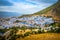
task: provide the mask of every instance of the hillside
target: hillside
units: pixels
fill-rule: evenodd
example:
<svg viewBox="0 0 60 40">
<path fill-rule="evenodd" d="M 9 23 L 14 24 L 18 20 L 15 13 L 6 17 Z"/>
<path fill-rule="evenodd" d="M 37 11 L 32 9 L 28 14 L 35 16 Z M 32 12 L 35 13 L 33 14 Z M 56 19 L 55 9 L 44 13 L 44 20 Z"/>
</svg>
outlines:
<svg viewBox="0 0 60 40">
<path fill-rule="evenodd" d="M 35 13 L 30 15 L 23 15 L 19 17 L 25 17 L 30 16 L 28 17 L 33 16 L 39 15 L 46 16 L 49 17 L 47 16 L 52 17 L 53 17 L 54 20 L 58 22 L 60 22 L 60 18 L 59 20 L 60 16 L 60 0 L 51 6 L 47 8 Z"/>
<path fill-rule="evenodd" d="M 33 14 L 34 15 L 40 15 L 45 16 L 49 16 L 53 17 L 55 21 L 60 22 L 60 18 L 59 20 L 60 16 L 60 0 L 58 2 L 51 6 L 43 10 Z"/>
<path fill-rule="evenodd" d="M 60 40 L 60 36 L 59 38 L 60 34 L 58 33 L 45 33 L 43 34 L 39 34 L 28 36 L 24 38 L 18 38 L 15 40 Z"/>
</svg>

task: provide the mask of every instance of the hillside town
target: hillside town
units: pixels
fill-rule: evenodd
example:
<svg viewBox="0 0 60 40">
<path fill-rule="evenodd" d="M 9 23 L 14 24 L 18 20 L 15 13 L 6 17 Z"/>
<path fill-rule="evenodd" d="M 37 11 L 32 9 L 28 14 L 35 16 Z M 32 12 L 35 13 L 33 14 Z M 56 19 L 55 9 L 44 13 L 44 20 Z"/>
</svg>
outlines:
<svg viewBox="0 0 60 40">
<path fill-rule="evenodd" d="M 4 18 L 0 18 L 0 36 L 1 38 L 0 39 L 3 40 L 15 40 L 20 37 L 24 38 L 25 37 L 30 35 L 43 33 L 52 32 L 59 32 L 60 28 L 57 26 L 55 26 L 54 21 L 55 20 L 51 17 L 39 16 L 32 16 L 30 17 L 12 17 Z M 51 24 L 52 24 L 52 25 L 51 26 Z"/>
<path fill-rule="evenodd" d="M 60 40 L 60 0 L 0 0 L 0 40 Z"/>
<path fill-rule="evenodd" d="M 4 18 L 6 19 L 2 18 L 0 20 L 0 26 L 4 29 L 5 28 L 9 29 L 9 28 L 14 26 L 17 27 L 27 26 L 28 27 L 37 27 L 37 28 L 41 27 L 42 28 L 46 26 L 44 25 L 50 25 L 48 24 L 54 23 L 54 22 L 53 18 L 50 18 L 42 16 L 33 16 L 29 17 L 24 17 L 20 18 L 16 17 Z"/>
</svg>

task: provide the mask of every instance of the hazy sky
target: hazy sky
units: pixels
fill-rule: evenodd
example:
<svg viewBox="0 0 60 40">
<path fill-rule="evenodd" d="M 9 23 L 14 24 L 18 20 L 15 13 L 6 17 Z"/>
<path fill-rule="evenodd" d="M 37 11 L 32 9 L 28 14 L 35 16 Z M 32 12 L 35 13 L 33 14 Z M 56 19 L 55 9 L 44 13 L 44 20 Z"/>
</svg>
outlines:
<svg viewBox="0 0 60 40">
<path fill-rule="evenodd" d="M 29 14 L 34 13 L 43 9 L 57 2 L 57 0 L 0 0 L 0 11 L 5 12 L 14 12 L 24 14 Z"/>
</svg>

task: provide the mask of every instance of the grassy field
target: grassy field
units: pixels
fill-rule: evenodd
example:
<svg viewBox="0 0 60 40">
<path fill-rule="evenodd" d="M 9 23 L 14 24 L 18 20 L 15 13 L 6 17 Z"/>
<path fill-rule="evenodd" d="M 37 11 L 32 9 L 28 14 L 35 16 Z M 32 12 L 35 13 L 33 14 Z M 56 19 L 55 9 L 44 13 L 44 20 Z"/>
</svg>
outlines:
<svg viewBox="0 0 60 40">
<path fill-rule="evenodd" d="M 24 38 L 18 38 L 15 40 L 60 40 L 60 33 L 43 33 L 41 34 L 31 35 Z"/>
</svg>

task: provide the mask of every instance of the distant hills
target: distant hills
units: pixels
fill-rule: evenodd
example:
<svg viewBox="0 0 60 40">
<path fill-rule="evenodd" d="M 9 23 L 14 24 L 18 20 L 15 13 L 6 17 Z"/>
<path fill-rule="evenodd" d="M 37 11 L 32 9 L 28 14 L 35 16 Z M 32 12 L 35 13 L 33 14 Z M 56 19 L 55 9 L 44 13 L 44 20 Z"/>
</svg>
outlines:
<svg viewBox="0 0 60 40">
<path fill-rule="evenodd" d="M 20 13 L 10 12 L 0 12 L 0 17 L 10 17 L 21 16 L 21 14 Z"/>
</svg>

